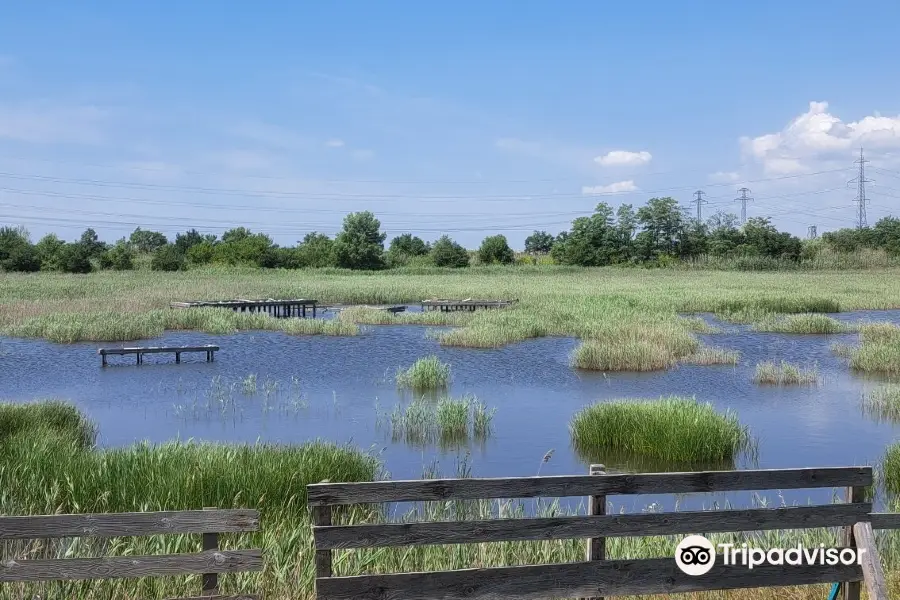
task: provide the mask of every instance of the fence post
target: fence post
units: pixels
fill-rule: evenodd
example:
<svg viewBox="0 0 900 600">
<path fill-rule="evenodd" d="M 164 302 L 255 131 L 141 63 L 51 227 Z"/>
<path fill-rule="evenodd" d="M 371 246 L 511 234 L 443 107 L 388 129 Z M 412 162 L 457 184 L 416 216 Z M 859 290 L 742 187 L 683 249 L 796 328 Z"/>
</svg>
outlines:
<svg viewBox="0 0 900 600">
<path fill-rule="evenodd" d="M 202 590 L 201 595 L 206 596 L 213 596 L 218 595 L 218 577 L 217 573 L 202 573 Z M 219 550 L 219 534 L 216 532 L 204 532 L 202 535 L 202 550 Z M 215 507 L 204 507 L 204 510 L 215 510 Z"/>
<path fill-rule="evenodd" d="M 332 552 L 330 549 L 320 550 L 315 550 L 315 560 L 316 578 L 332 577 Z M 330 526 L 332 523 L 332 508 L 329 504 L 325 506 L 317 506 L 313 507 L 313 524 L 316 526 Z"/>
<path fill-rule="evenodd" d="M 853 582 L 842 582 L 843 600 L 860 600 L 861 586 L 859 581 Z M 847 501 L 851 503 L 859 503 L 865 501 L 865 487 L 861 486 L 852 486 L 847 488 Z M 843 545 L 850 547 L 857 547 L 857 543 L 852 525 L 844 528 L 843 535 Z"/>
<path fill-rule="evenodd" d="M 601 561 L 606 559 L 606 540 L 603 536 L 596 538 L 588 538 L 586 546 L 586 561 Z M 589 496 L 588 507 L 588 515 L 597 516 L 606 514 L 606 494 L 601 495 L 593 495 Z M 606 475 L 605 466 L 601 464 L 591 464 L 589 472 L 590 475 Z M 603 600 L 603 597 L 592 597 L 584 600 Z"/>
</svg>

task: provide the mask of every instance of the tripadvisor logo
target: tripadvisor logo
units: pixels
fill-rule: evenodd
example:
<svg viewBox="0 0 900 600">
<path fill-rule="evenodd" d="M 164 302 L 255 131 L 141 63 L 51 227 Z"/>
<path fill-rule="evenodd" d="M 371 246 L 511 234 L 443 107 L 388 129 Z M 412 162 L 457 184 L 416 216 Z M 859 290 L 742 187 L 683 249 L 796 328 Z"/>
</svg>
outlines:
<svg viewBox="0 0 900 600">
<path fill-rule="evenodd" d="M 752 570 L 755 566 L 766 565 L 787 565 L 791 566 L 810 565 L 861 565 L 865 549 L 851 548 L 826 548 L 824 544 L 811 548 L 805 547 L 801 544 L 790 548 L 773 548 L 766 550 L 749 546 L 745 542 L 739 547 L 732 543 L 724 543 L 714 546 L 706 537 L 699 535 L 691 535 L 683 539 L 676 548 L 675 555 L 676 564 L 683 573 L 693 576 L 705 575 L 712 569 L 717 558 L 716 547 L 720 549 L 719 556 L 726 567 L 740 565 Z"/>
</svg>

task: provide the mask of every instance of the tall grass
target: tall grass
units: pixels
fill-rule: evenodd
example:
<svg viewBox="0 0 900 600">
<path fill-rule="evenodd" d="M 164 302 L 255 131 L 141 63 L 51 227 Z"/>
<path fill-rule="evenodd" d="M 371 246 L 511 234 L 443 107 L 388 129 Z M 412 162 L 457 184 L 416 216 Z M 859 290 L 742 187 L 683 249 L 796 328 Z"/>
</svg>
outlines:
<svg viewBox="0 0 900 600">
<path fill-rule="evenodd" d="M 695 352 L 682 359 L 682 363 L 697 365 L 716 365 L 721 364 L 730 365 L 734 365 L 738 364 L 741 352 L 717 347 L 702 346 Z"/>
<path fill-rule="evenodd" d="M 871 415 L 880 420 L 895 422 L 900 422 L 900 384 L 888 384 L 877 387 L 868 394 L 863 396 L 863 409 L 865 413 Z"/>
<path fill-rule="evenodd" d="M 791 315 L 781 318 L 770 317 L 754 324 L 753 328 L 757 331 L 797 334 L 831 334 L 844 333 L 854 330 L 850 325 L 823 314 L 809 313 Z"/>
<path fill-rule="evenodd" d="M 816 370 L 807 370 L 800 367 L 784 361 L 777 363 L 774 361 L 766 361 L 757 364 L 753 380 L 756 384 L 773 385 L 815 385 L 818 381 L 818 374 Z"/>
<path fill-rule="evenodd" d="M 694 398 L 670 396 L 652 400 L 624 400 L 597 403 L 583 409 L 575 415 L 570 426 L 573 445 L 579 453 L 595 461 L 608 463 L 606 455 L 630 457 L 677 466 L 731 464 L 739 454 L 751 449 L 753 445 L 748 429 L 740 423 L 734 413 L 719 414 L 709 403 L 700 403 Z"/>
<path fill-rule="evenodd" d="M 398 386 L 417 391 L 439 390 L 447 387 L 450 382 L 451 372 L 450 365 L 441 362 L 437 356 L 432 355 L 427 357 L 418 359 L 415 363 L 406 369 L 398 369 L 396 376 L 396 382 Z"/>
<path fill-rule="evenodd" d="M 147 444 L 115 450 L 94 450 L 92 427 L 73 407 L 57 403 L 0 406 L 0 511 L 4 515 L 194 509 L 206 506 L 256 508 L 261 511 L 261 532 L 220 535 L 222 548 L 262 548 L 266 568 L 260 573 L 220 575 L 221 594 L 254 593 L 271 600 L 313 600 L 315 596 L 315 550 L 305 498 L 305 484 L 318 481 L 361 481 L 381 477 L 379 461 L 354 449 L 315 442 L 298 446 L 261 445 Z M 584 539 L 346 550 L 334 551 L 334 572 L 338 576 L 386 572 L 410 572 L 580 561 L 584 555 Z M 152 600 L 197 595 L 200 576 L 181 577 L 42 583 L 3 584 L 0 599 Z M 74 540 L 2 543 L 4 560 L 114 556 L 193 552 L 200 550 L 199 536 L 171 535 L 94 541 Z M 334 524 L 462 520 L 532 516 L 523 502 L 497 501 L 426 502 L 400 514 L 385 510 L 347 509 L 333 513 Z M 808 546 L 836 544 L 833 530 L 817 530 L 716 534 L 714 541 L 748 542 L 764 547 L 784 547 L 801 541 Z M 607 555 L 613 559 L 671 556 L 681 536 L 607 539 Z M 828 591 L 824 586 L 755 590 L 752 595 L 724 593 L 715 597 L 772 600 L 783 598 L 818 600 Z M 878 537 L 893 592 L 897 587 L 897 546 L 887 534 Z M 583 513 L 583 507 L 566 510 L 553 503 L 540 505 L 536 517 Z M 710 599 L 706 594 L 683 596 L 692 600 Z"/>
<path fill-rule="evenodd" d="M 860 345 L 850 355 L 850 368 L 858 371 L 890 375 L 900 375 L 900 327 L 887 323 L 877 323 L 861 326 Z"/>
<path fill-rule="evenodd" d="M 468 395 L 461 398 L 442 397 L 435 402 L 422 397 L 415 399 L 405 406 L 398 404 L 388 416 L 392 439 L 396 441 L 402 440 L 411 445 L 421 446 L 437 444 L 443 447 L 460 447 L 470 440 L 485 441 L 492 432 L 492 422 L 496 409 L 489 409 L 475 396 Z M 379 420 L 383 420 L 383 416 L 379 414 Z"/>
</svg>

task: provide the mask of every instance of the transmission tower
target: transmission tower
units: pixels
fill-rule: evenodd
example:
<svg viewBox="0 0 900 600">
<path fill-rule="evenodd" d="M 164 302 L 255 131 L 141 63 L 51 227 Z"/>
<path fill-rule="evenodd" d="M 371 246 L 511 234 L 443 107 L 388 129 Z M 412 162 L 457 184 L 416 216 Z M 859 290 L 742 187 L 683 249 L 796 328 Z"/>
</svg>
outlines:
<svg viewBox="0 0 900 600">
<path fill-rule="evenodd" d="M 747 202 L 753 200 L 753 198 L 748 196 L 750 191 L 747 187 L 743 187 L 738 190 L 740 193 L 742 195 L 734 200 L 741 202 L 741 220 L 742 224 L 746 222 L 746 210 Z"/>
<path fill-rule="evenodd" d="M 859 165 L 859 169 L 858 176 L 848 182 L 848 184 L 857 183 L 857 195 L 854 201 L 857 205 L 857 227 L 860 229 L 867 227 L 866 206 L 868 202 L 866 195 L 865 184 L 873 181 L 865 178 L 865 165 L 868 161 L 864 158 L 863 149 L 860 148 L 860 158 L 854 162 Z"/>
<path fill-rule="evenodd" d="M 701 190 L 697 190 L 694 194 L 695 197 L 694 202 L 696 205 L 696 217 L 698 222 L 702 222 L 702 205 L 709 203 L 701 197 L 706 193 Z"/>
<path fill-rule="evenodd" d="M 816 239 L 817 237 L 817 226 L 815 225 L 809 225 L 808 228 L 808 233 L 807 235 L 808 239 Z"/>
</svg>

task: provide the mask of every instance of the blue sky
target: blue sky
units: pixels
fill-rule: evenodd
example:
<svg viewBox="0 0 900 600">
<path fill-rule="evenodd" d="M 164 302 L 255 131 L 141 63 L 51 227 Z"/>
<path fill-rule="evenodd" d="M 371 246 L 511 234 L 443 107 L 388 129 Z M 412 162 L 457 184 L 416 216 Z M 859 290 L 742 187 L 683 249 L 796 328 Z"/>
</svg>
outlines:
<svg viewBox="0 0 900 600">
<path fill-rule="evenodd" d="M 736 188 L 751 188 L 748 216 L 771 215 L 777 226 L 803 236 L 812 223 L 821 231 L 854 225 L 853 161 L 862 144 L 870 161 L 868 222 L 900 209 L 900 80 L 896 76 L 898 3 L 875 0 L 862 9 L 849 2 L 454 2 L 325 2 L 209 3 L 32 2 L 0 4 L 0 222 L 25 225 L 35 238 L 52 230 L 71 240 L 89 225 L 111 241 L 141 225 L 171 234 L 192 227 L 216 233 L 243 224 L 290 245 L 309 231 L 337 232 L 347 211 L 373 210 L 390 236 L 409 230 L 431 240 L 445 232 L 471 248 L 489 233 L 502 232 L 518 248 L 533 228 L 559 232 L 576 216 L 590 213 L 597 202 L 643 204 L 649 197 L 671 195 L 689 207 L 694 189 L 706 191 L 705 216 L 721 208 L 739 213 Z"/>
</svg>

